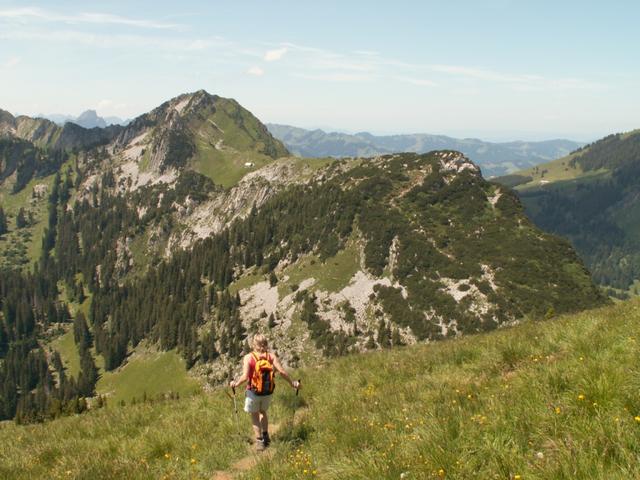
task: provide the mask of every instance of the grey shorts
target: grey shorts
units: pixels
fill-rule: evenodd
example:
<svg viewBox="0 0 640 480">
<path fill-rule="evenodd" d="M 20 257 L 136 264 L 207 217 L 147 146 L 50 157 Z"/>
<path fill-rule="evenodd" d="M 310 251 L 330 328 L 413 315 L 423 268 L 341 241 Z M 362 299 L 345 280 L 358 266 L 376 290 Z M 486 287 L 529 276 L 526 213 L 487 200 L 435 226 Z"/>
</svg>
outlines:
<svg viewBox="0 0 640 480">
<path fill-rule="evenodd" d="M 253 391 L 247 389 L 245 401 L 244 411 L 248 413 L 266 412 L 269 407 L 272 395 L 260 396 L 256 395 Z"/>
</svg>

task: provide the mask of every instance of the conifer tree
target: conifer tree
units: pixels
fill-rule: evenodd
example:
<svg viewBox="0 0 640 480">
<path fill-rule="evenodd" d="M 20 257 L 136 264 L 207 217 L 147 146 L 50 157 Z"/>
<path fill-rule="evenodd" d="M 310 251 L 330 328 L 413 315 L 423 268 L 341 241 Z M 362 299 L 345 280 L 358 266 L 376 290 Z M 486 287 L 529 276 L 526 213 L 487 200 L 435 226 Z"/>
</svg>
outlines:
<svg viewBox="0 0 640 480">
<path fill-rule="evenodd" d="M 0 237 L 8 232 L 8 229 L 6 217 L 3 209 L 0 205 Z"/>
<path fill-rule="evenodd" d="M 27 221 L 24 208 L 21 207 L 18 212 L 17 216 L 16 217 L 16 227 L 20 229 L 26 227 L 27 225 Z"/>
</svg>

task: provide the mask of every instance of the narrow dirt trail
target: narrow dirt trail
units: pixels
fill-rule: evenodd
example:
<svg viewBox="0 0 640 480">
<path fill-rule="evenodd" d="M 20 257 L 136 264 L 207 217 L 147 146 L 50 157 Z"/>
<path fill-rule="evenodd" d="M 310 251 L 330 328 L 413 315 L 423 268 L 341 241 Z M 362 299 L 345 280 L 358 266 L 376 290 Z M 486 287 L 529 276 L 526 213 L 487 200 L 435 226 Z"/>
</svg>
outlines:
<svg viewBox="0 0 640 480">
<path fill-rule="evenodd" d="M 271 458 L 275 452 L 273 445 L 262 452 L 257 452 L 254 445 L 248 446 L 249 453 L 237 461 L 227 470 L 221 471 L 216 471 L 213 475 L 212 480 L 232 480 L 236 478 L 241 474 L 253 468 L 262 460 Z M 270 434 L 275 435 L 280 430 L 280 423 L 276 423 L 269 426 Z"/>
</svg>

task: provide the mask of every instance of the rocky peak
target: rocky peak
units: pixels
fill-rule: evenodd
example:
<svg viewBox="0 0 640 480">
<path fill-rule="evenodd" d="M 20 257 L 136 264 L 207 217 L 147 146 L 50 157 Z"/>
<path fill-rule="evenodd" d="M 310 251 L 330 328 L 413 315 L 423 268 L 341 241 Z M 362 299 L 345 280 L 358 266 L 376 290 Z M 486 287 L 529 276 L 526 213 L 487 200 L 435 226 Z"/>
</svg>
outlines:
<svg viewBox="0 0 640 480">
<path fill-rule="evenodd" d="M 88 129 L 97 127 L 100 128 L 105 128 L 107 125 L 106 121 L 102 118 L 98 116 L 96 110 L 87 110 L 80 115 L 73 123 L 74 123 Z"/>
<path fill-rule="evenodd" d="M 460 152 L 454 151 L 441 151 L 434 154 L 439 157 L 440 165 L 443 171 L 455 173 L 459 173 L 465 170 L 469 170 L 474 173 L 480 175 L 480 168 Z"/>
<path fill-rule="evenodd" d="M 0 135 L 4 136 L 9 135 L 15 135 L 15 118 L 12 114 L 7 111 L 0 109 Z"/>
<path fill-rule="evenodd" d="M 215 181 L 216 164 L 220 164 L 233 162 L 233 168 L 247 168 L 244 163 L 255 164 L 256 155 L 267 157 L 263 162 L 288 155 L 288 151 L 281 142 L 273 138 L 264 125 L 254 116 L 234 100 L 210 94 L 203 89 L 192 93 L 183 94 L 167 101 L 151 111 L 135 119 L 121 132 L 115 143 L 116 150 L 122 151 L 129 160 L 141 161 L 144 154 L 145 159 L 143 168 L 161 173 L 172 168 L 181 168 L 190 164 L 191 159 L 197 156 L 203 171 L 213 173 L 212 177 Z"/>
</svg>

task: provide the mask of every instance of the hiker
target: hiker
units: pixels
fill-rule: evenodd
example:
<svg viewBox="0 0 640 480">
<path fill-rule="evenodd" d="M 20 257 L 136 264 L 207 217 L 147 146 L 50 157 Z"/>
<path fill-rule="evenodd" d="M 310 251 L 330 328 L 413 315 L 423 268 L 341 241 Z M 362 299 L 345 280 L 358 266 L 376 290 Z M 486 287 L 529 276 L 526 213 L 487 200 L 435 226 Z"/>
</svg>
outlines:
<svg viewBox="0 0 640 480">
<path fill-rule="evenodd" d="M 235 391 L 235 387 L 242 385 L 247 380 L 247 386 L 244 410 L 251 415 L 252 424 L 256 437 L 256 448 L 260 451 L 269 446 L 270 440 L 268 429 L 268 419 L 267 412 L 275 385 L 274 379 L 276 371 L 295 389 L 300 389 L 300 382 L 292 380 L 276 356 L 268 351 L 268 342 L 265 336 L 257 333 L 252 340 L 253 351 L 243 357 L 243 374 L 239 379 L 230 382 L 230 387 Z"/>
</svg>

